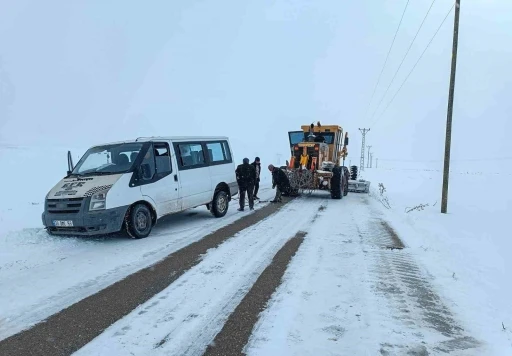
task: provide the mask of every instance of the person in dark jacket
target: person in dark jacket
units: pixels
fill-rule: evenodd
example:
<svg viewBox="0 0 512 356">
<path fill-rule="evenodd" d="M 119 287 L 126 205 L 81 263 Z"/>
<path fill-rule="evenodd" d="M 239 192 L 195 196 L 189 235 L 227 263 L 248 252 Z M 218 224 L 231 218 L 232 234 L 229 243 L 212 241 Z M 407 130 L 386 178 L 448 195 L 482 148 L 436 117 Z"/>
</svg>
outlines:
<svg viewBox="0 0 512 356">
<path fill-rule="evenodd" d="M 268 167 L 269 170 L 272 174 L 272 189 L 277 188 L 275 198 L 271 202 L 275 203 L 276 202 L 281 202 L 282 200 L 281 196 L 283 192 L 288 192 L 290 188 L 290 183 L 288 177 L 285 172 L 281 169 L 270 164 Z"/>
<path fill-rule="evenodd" d="M 249 202 L 249 206 L 250 210 L 254 210 L 254 198 L 253 196 L 254 186 L 256 179 L 256 171 L 254 167 L 250 164 L 248 158 L 243 158 L 243 164 L 238 165 L 235 171 L 236 175 L 237 182 L 239 187 L 240 197 L 239 199 L 240 205 L 239 211 L 243 211 L 245 204 L 245 195 L 247 191 Z"/>
<path fill-rule="evenodd" d="M 254 162 L 250 164 L 255 168 L 256 174 L 256 178 L 254 188 L 254 193 L 253 195 L 254 199 L 260 199 L 257 195 L 259 190 L 259 186 L 261 170 L 260 158 L 258 157 L 256 157 Z"/>
</svg>

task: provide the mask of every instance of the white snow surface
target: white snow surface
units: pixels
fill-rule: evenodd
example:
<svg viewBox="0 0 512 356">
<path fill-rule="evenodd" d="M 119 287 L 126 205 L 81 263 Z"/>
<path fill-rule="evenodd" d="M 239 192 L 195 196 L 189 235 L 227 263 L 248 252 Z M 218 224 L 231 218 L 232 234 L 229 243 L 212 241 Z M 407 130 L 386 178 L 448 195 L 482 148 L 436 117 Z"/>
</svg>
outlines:
<svg viewBox="0 0 512 356">
<path fill-rule="evenodd" d="M 233 200 L 225 217 L 216 219 L 203 206 L 162 219 L 147 239 L 133 240 L 125 236 L 103 237 L 79 237 L 73 238 L 48 235 L 42 226 L 41 217 L 46 193 L 62 176 L 66 169 L 66 149 L 54 149 L 37 150 L 23 147 L 0 147 L 0 165 L 20 173 L 29 163 L 35 171 L 34 176 L 21 174 L 18 179 L 0 185 L 0 196 L 4 197 L 0 213 L 0 278 L 0 340 L 29 327 L 53 314 L 133 273 L 198 240 L 221 227 L 231 223 L 250 212 L 238 213 L 238 200 Z M 268 186 L 262 185 L 259 195 L 263 201 L 272 198 L 274 193 Z M 255 204 L 255 209 L 259 209 L 268 203 Z M 24 185 L 29 181 L 34 184 Z"/>
</svg>

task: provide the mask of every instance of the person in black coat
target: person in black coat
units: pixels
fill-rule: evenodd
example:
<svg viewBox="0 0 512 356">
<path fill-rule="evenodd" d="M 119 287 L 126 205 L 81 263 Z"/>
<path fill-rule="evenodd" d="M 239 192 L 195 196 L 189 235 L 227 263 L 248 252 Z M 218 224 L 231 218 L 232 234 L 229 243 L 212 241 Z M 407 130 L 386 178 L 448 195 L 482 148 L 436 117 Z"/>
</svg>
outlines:
<svg viewBox="0 0 512 356">
<path fill-rule="evenodd" d="M 254 193 L 253 195 L 254 199 L 260 199 L 257 195 L 259 190 L 259 186 L 261 170 L 260 158 L 258 157 L 256 157 L 254 162 L 250 164 L 255 168 L 256 174 L 256 178 L 254 186 Z"/>
<path fill-rule="evenodd" d="M 239 199 L 240 205 L 239 211 L 243 211 L 245 204 L 245 195 L 247 191 L 249 202 L 249 206 L 250 210 L 254 210 L 254 199 L 253 195 L 254 187 L 256 180 L 256 171 L 254 167 L 250 164 L 248 158 L 243 158 L 243 164 L 238 165 L 235 171 L 236 175 L 237 182 L 239 187 L 240 197 Z"/>
<path fill-rule="evenodd" d="M 281 169 L 270 164 L 268 167 L 269 170 L 272 174 L 272 189 L 277 188 L 275 198 L 271 202 L 275 203 L 276 202 L 281 202 L 282 200 L 281 196 L 283 192 L 288 192 L 290 188 L 290 183 L 288 177 L 285 172 Z"/>
</svg>

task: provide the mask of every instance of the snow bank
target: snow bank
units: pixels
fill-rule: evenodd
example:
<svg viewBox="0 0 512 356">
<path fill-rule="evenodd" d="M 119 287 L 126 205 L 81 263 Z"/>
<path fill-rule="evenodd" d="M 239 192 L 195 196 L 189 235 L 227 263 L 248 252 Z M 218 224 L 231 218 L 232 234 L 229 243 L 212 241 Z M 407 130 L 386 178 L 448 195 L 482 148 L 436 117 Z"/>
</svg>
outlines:
<svg viewBox="0 0 512 356">
<path fill-rule="evenodd" d="M 512 213 L 512 192 L 504 188 L 511 175 L 510 169 L 488 171 L 486 165 L 468 165 L 464 167 L 460 165 L 453 167 L 450 177 L 448 214 L 440 214 L 442 175 L 441 167 L 411 167 L 367 169 L 361 176 L 371 181 L 371 194 L 375 204 L 379 205 L 409 248 L 413 250 L 432 275 L 439 291 L 452 302 L 452 306 L 476 335 L 493 347 L 495 355 L 510 355 L 512 351 L 512 314 L 510 274 L 512 270 L 512 260 L 508 257 L 512 249 L 508 220 Z M 386 196 L 392 209 L 384 209 L 382 202 Z M 381 182 L 386 190 L 381 196 L 378 186 Z M 419 207 L 407 213 L 410 208 Z"/>
</svg>

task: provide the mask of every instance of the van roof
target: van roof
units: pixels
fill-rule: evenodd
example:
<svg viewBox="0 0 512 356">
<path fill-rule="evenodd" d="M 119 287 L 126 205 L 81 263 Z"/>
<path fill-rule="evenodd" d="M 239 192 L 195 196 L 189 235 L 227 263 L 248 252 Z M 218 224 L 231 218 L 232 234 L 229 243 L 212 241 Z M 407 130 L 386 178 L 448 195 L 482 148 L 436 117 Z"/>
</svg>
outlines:
<svg viewBox="0 0 512 356">
<path fill-rule="evenodd" d="M 108 145 L 127 143 L 144 142 L 157 141 L 161 140 L 168 141 L 196 141 L 200 140 L 202 141 L 229 140 L 228 136 L 155 136 L 151 137 L 140 137 L 136 139 L 120 141 L 104 143 L 94 145 L 93 147 Z"/>
</svg>

